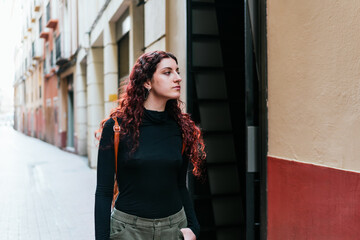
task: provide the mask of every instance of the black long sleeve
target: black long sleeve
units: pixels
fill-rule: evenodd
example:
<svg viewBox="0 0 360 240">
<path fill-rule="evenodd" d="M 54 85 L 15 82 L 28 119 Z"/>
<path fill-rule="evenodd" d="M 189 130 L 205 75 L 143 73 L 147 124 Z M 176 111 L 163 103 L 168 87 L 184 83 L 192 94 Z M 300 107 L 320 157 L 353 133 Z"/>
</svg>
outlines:
<svg viewBox="0 0 360 240">
<path fill-rule="evenodd" d="M 110 119 L 105 123 L 99 145 L 98 155 L 97 172 L 97 183 L 95 197 L 95 235 L 97 240 L 108 240 L 110 235 L 110 224 L 111 204 L 113 196 L 114 177 L 115 163 L 114 164 L 115 158 L 113 143 L 114 142 L 110 140 L 114 137 L 113 127 L 114 123 L 114 119 Z"/>
<path fill-rule="evenodd" d="M 175 120 L 168 116 L 166 112 L 160 112 L 144 109 L 144 116 L 140 126 L 139 147 L 131 157 L 128 154 L 133 145 L 130 136 L 120 140 L 118 156 L 118 162 L 117 179 L 120 192 L 115 204 L 116 209 L 137 216 L 147 218 L 162 218 L 173 214 L 179 211 L 183 205 L 187 218 L 188 226 L 198 238 L 200 229 L 186 183 L 189 161 L 187 157 L 181 154 L 182 144 L 181 131 Z M 113 192 L 114 180 L 114 156 L 113 139 L 114 135 L 113 130 L 114 121 L 110 118 L 105 124 L 100 142 L 98 154 L 97 183 L 95 202 L 95 231 L 97 240 L 105 240 L 109 239 L 110 231 L 110 226 L 111 204 Z"/>
<path fill-rule="evenodd" d="M 187 169 L 188 171 L 189 160 L 185 154 L 183 156 L 183 162 L 180 173 L 179 174 L 179 182 L 178 180 L 179 186 L 178 184 L 181 195 L 182 201 L 187 218 L 188 226 L 193 232 L 196 236 L 197 240 L 199 238 L 200 230 L 200 226 L 196 217 L 194 209 L 190 195 L 186 185 Z"/>
</svg>

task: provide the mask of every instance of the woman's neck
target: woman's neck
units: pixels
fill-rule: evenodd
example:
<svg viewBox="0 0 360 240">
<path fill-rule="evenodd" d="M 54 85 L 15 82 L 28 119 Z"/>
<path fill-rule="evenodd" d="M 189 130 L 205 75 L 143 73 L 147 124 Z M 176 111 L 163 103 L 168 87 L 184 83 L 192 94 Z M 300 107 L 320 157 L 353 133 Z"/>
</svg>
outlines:
<svg viewBox="0 0 360 240">
<path fill-rule="evenodd" d="M 148 101 L 151 99 L 147 99 L 144 103 L 143 105 L 147 110 L 151 110 L 155 111 L 164 112 L 165 110 L 166 102 L 160 102 Z"/>
</svg>

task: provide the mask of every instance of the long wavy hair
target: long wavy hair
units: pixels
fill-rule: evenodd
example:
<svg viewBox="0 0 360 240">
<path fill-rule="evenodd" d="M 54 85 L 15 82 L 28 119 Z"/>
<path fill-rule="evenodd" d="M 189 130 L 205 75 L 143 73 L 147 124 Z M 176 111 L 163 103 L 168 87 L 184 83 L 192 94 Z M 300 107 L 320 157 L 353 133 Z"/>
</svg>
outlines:
<svg viewBox="0 0 360 240">
<path fill-rule="evenodd" d="M 121 130 L 120 135 L 120 139 L 126 136 L 132 136 L 133 142 L 132 148 L 129 155 L 133 154 L 139 146 L 139 126 L 140 126 L 143 113 L 143 107 L 147 90 L 144 86 L 144 84 L 148 79 L 152 79 L 154 73 L 160 61 L 165 58 L 173 58 L 178 65 L 177 59 L 172 53 L 161 51 L 153 51 L 141 55 L 136 61 L 129 76 L 129 80 L 126 87 L 126 92 L 117 100 L 118 106 L 111 110 L 109 117 L 101 121 L 100 128 L 95 132 L 95 136 L 99 141 L 104 124 L 109 118 L 116 117 L 120 118 L 121 122 L 120 126 Z M 198 177 L 203 176 L 204 163 L 206 158 L 205 146 L 202 135 L 201 129 L 191 119 L 189 114 L 181 112 L 180 104 L 181 105 L 185 104 L 179 99 L 171 99 L 167 101 L 165 109 L 177 122 L 181 129 L 183 140 L 185 147 L 184 153 L 188 156 L 193 166 L 193 174 Z"/>
</svg>

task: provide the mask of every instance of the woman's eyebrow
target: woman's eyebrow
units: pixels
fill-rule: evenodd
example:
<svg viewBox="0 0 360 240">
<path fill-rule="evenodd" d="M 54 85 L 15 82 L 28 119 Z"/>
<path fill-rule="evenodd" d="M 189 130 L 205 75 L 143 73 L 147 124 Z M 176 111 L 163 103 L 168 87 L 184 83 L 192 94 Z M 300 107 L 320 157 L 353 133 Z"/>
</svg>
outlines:
<svg viewBox="0 0 360 240">
<path fill-rule="evenodd" d="M 167 69 L 172 70 L 172 68 L 170 67 L 165 67 L 160 70 Z M 179 68 L 176 68 L 176 71 L 179 71 Z"/>
</svg>

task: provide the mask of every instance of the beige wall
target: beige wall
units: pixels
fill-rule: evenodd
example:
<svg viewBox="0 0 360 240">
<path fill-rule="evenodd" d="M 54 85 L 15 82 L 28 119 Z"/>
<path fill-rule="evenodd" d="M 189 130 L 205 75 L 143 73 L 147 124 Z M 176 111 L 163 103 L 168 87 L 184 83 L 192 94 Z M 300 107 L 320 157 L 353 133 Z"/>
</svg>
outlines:
<svg viewBox="0 0 360 240">
<path fill-rule="evenodd" d="M 186 41 L 186 6 L 186 1 L 177 1 L 167 0 L 166 5 L 167 9 L 166 22 L 166 34 L 167 36 L 166 41 L 167 51 L 172 52 L 177 57 L 180 71 L 182 79 L 181 84 L 181 94 L 180 99 L 186 103 L 187 99 L 186 98 Z"/>
<path fill-rule="evenodd" d="M 155 0 L 149 0 L 145 5 L 145 42 L 146 52 L 157 50 L 162 50 L 172 52 L 177 57 L 182 79 L 181 84 L 181 94 L 180 99 L 186 103 L 186 1 L 181 1 L 163 0 L 159 1 Z M 183 106 L 185 111 L 185 106 Z"/>
<path fill-rule="evenodd" d="M 302 1 L 290 0 L 273 0 L 268 2 L 268 83 L 269 155 L 345 169 L 360 171 L 360 41 L 360 1 L 334 1 L 306 0 Z"/>
</svg>

